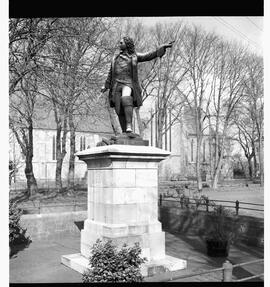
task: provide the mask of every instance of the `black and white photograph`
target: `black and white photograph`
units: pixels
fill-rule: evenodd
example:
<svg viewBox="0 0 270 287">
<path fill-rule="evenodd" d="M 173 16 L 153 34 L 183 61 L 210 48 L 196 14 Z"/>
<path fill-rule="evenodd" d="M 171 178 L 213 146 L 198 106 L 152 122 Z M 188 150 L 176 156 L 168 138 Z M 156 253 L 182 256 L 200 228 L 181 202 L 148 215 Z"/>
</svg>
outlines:
<svg viewBox="0 0 270 287">
<path fill-rule="evenodd" d="M 6 149 L 2 149 L 9 163 L 8 173 L 6 162 L 0 172 L 8 174 L 8 183 L 3 188 L 7 198 L 5 212 L 9 226 L 8 285 L 54 283 L 148 283 L 171 282 L 175 284 L 211 282 L 249 283 L 263 287 L 266 251 L 265 241 L 266 211 L 264 207 L 265 173 L 266 168 L 264 114 L 265 66 L 265 18 L 262 0 L 252 11 L 248 0 L 246 10 L 241 11 L 237 5 L 234 13 L 220 10 L 197 10 L 196 4 L 188 10 L 166 10 L 167 3 L 162 3 L 164 11 L 153 9 L 152 13 L 117 9 L 85 11 L 82 6 L 77 14 L 69 5 L 68 13 L 39 8 L 34 13 L 13 1 L 9 3 L 9 14 L 5 20 L 8 51 L 7 90 L 3 95 L 7 113 Z"/>
</svg>

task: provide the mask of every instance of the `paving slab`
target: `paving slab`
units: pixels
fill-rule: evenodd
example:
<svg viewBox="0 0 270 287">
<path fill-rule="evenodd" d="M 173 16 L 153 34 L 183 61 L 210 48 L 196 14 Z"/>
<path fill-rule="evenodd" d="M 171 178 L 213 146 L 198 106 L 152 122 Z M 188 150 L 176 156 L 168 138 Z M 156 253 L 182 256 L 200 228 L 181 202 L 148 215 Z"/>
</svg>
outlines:
<svg viewBox="0 0 270 287">
<path fill-rule="evenodd" d="M 10 270 L 10 274 L 9 283 L 81 283 L 83 275 L 61 264 L 61 255 L 76 253 L 80 252 L 80 235 L 69 235 L 49 241 L 41 240 L 32 242 L 28 247 L 20 250 L 10 258 L 9 264 Z M 212 258 L 206 255 L 206 251 L 203 239 L 196 236 L 186 236 L 178 234 L 166 233 L 166 254 L 172 256 L 187 260 L 187 268 L 182 270 L 167 274 L 158 275 L 144 279 L 149 282 L 156 281 L 156 282 L 169 279 L 171 275 L 186 275 L 195 272 L 217 268 L 221 267 L 226 258 Z M 228 259 L 232 264 L 235 264 L 263 258 L 263 249 L 253 247 L 251 248 L 244 245 L 232 246 L 230 252 Z M 234 279 L 250 276 L 254 274 L 263 273 L 263 264 L 256 264 L 256 265 L 240 267 L 234 272 Z M 175 281 L 221 281 L 221 272 L 218 274 L 204 275 L 178 280 Z"/>
<path fill-rule="evenodd" d="M 82 282 L 82 275 L 61 264 L 61 255 L 72 252 L 78 252 L 80 244 L 80 240 L 79 236 L 73 236 L 69 235 L 68 237 L 49 241 L 41 241 L 41 240 L 32 242 L 27 248 L 21 250 L 10 258 L 10 277 L 9 279 L 10 283 L 67 283 Z"/>
</svg>

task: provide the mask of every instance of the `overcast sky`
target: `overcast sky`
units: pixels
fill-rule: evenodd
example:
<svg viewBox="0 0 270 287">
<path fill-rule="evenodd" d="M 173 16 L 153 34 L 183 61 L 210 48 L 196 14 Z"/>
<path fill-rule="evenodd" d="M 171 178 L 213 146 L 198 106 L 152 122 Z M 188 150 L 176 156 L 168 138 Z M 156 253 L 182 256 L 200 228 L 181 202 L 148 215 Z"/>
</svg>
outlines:
<svg viewBox="0 0 270 287">
<path fill-rule="evenodd" d="M 183 20 L 189 23 L 193 23 L 199 25 L 203 28 L 208 31 L 214 31 L 218 34 L 222 35 L 225 38 L 235 40 L 240 42 L 245 45 L 248 45 L 251 50 L 261 55 L 263 54 L 263 28 L 264 24 L 263 21 L 263 17 L 138 17 L 137 19 L 141 20 L 145 25 L 152 25 L 158 22 L 172 22 L 176 21 Z"/>
</svg>

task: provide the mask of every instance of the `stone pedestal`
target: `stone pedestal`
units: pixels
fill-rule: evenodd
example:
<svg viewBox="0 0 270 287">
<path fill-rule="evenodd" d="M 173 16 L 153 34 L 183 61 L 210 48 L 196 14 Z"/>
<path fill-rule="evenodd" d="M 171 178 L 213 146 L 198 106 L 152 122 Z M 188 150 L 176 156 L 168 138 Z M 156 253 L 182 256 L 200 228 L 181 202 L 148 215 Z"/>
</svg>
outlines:
<svg viewBox="0 0 270 287">
<path fill-rule="evenodd" d="M 90 249 L 97 239 L 110 239 L 120 247 L 125 243 L 132 245 L 138 241 L 142 249 L 142 256 L 146 257 L 148 261 L 142 268 L 143 275 L 147 276 L 153 273 L 170 270 L 178 270 L 186 267 L 186 261 L 171 257 L 165 255 L 165 234 L 161 228 L 161 224 L 158 220 L 158 163 L 171 153 L 157 148 L 144 146 L 119 145 L 115 144 L 93 148 L 78 153 L 77 156 L 87 163 L 88 173 L 88 217 L 84 224 L 84 228 L 81 232 L 81 253 L 63 256 L 61 262 L 80 272 L 86 269 L 85 258 L 89 258 L 90 254 Z"/>
</svg>

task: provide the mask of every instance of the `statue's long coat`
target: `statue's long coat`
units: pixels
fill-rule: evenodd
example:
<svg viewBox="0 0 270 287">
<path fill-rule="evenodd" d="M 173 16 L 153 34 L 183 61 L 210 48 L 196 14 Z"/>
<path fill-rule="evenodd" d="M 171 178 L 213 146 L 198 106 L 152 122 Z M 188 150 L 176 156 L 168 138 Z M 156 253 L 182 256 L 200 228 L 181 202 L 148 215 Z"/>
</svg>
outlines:
<svg viewBox="0 0 270 287">
<path fill-rule="evenodd" d="M 140 61 L 141 62 L 149 61 L 157 57 L 161 57 L 165 54 L 165 50 L 164 46 L 161 46 L 161 47 L 154 51 L 145 53 L 137 53 L 132 55 L 131 58 L 131 63 L 132 67 L 131 71 L 132 75 L 132 83 L 133 89 L 132 93 L 133 101 L 133 105 L 134 107 L 138 107 L 142 105 L 142 100 L 141 89 L 138 78 L 137 65 Z M 114 72 L 115 64 L 115 60 L 118 55 L 118 54 L 113 57 L 107 79 L 105 83 L 105 87 L 110 90 L 109 91 L 109 97 L 110 107 L 115 107 L 117 113 L 119 113 L 120 109 L 120 99 L 114 92 L 115 81 Z"/>
</svg>

